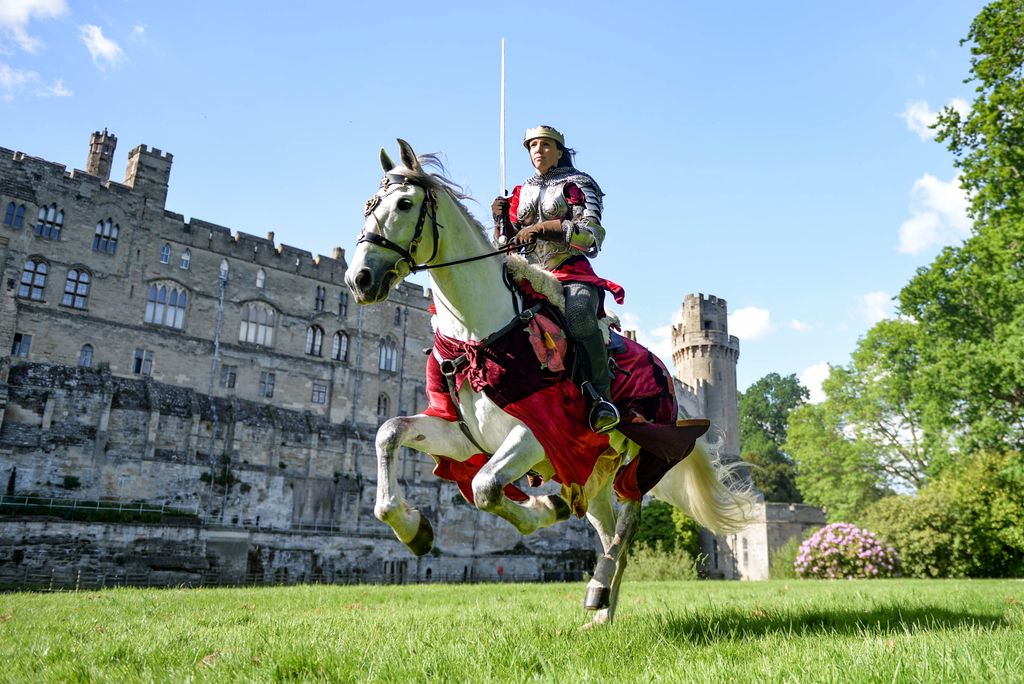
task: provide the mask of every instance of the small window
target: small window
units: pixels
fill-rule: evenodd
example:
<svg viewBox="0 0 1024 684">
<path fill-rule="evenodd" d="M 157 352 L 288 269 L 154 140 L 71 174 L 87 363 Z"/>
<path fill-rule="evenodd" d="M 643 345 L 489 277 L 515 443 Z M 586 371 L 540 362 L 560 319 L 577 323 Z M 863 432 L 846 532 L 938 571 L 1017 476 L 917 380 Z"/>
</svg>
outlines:
<svg viewBox="0 0 1024 684">
<path fill-rule="evenodd" d="M 321 356 L 323 336 L 323 330 L 317 326 L 310 326 L 307 330 L 305 354 L 315 356 Z"/>
<path fill-rule="evenodd" d="M 237 365 L 221 365 L 220 383 L 220 387 L 232 389 L 235 388 L 237 375 Z"/>
<path fill-rule="evenodd" d="M 147 350 L 138 347 L 135 351 L 132 368 L 132 373 L 136 375 L 149 376 L 152 374 L 153 360 L 153 351 Z"/>
<path fill-rule="evenodd" d="M 744 537 L 742 540 L 742 554 L 743 564 L 744 568 L 748 567 L 748 560 L 749 554 L 748 552 L 749 548 L 748 543 L 748 539 Z"/>
<path fill-rule="evenodd" d="M 260 397 L 269 398 L 273 397 L 275 382 L 275 375 L 273 372 L 261 371 L 258 393 Z"/>
<path fill-rule="evenodd" d="M 394 325 L 400 325 L 402 321 L 402 308 L 398 307 L 395 311 L 394 321 Z"/>
<path fill-rule="evenodd" d="M 381 340 L 379 346 L 379 353 L 378 366 L 380 370 L 393 371 L 397 371 L 397 344 L 392 338 L 388 337 Z"/>
<path fill-rule="evenodd" d="M 713 328 L 713 320 L 709 319 L 705 319 L 703 322 L 703 330 L 712 330 Z"/>
<path fill-rule="evenodd" d="M 25 212 L 26 210 L 25 205 L 17 205 L 13 202 L 9 202 L 5 211 L 3 221 L 3 225 L 8 225 L 16 229 L 20 229 L 23 225 Z"/>
<path fill-rule="evenodd" d="M 264 288 L 266 275 L 264 269 L 259 269 L 256 274 L 255 284 L 257 288 Z"/>
<path fill-rule="evenodd" d="M 348 295 L 347 291 L 343 290 L 339 293 L 338 310 L 338 316 L 343 319 L 347 316 L 348 306 Z"/>
<path fill-rule="evenodd" d="M 86 344 L 81 347 L 78 365 L 87 368 L 92 368 L 94 350 L 92 344 Z"/>
<path fill-rule="evenodd" d="M 119 226 L 113 223 L 111 217 L 103 221 L 97 222 L 93 243 L 93 251 L 113 255 L 115 254 L 119 232 Z"/>
<path fill-rule="evenodd" d="M 315 404 L 326 404 L 327 390 L 327 386 L 319 383 L 313 383 L 312 388 L 311 402 Z"/>
<path fill-rule="evenodd" d="M 47 263 L 41 260 L 31 259 L 25 262 L 23 269 L 18 292 L 19 297 L 38 301 L 42 301 L 45 288 L 48 267 Z"/>
<path fill-rule="evenodd" d="M 160 263 L 165 264 L 169 264 L 171 256 L 172 250 L 169 244 L 165 243 L 162 248 L 160 254 Z"/>
<path fill-rule="evenodd" d="M 86 309 L 89 292 L 91 278 L 87 271 L 78 269 L 69 269 L 67 276 L 65 288 L 61 303 L 62 305 L 79 309 Z"/>
<path fill-rule="evenodd" d="M 180 261 L 180 268 L 183 270 L 189 270 L 190 266 L 191 258 L 191 253 L 189 249 L 186 249 L 182 254 Z"/>
<path fill-rule="evenodd" d="M 331 357 L 332 359 L 344 362 L 348 360 L 348 350 L 349 342 L 348 335 L 344 332 L 337 332 L 334 336 Z"/>
<path fill-rule="evenodd" d="M 31 346 L 32 336 L 28 334 L 18 333 L 14 334 L 11 352 L 11 356 L 26 358 L 29 355 Z"/>
<path fill-rule="evenodd" d="M 382 422 L 390 416 L 390 399 L 386 394 L 382 393 L 378 396 L 377 409 L 377 414 L 378 420 Z"/>
<path fill-rule="evenodd" d="M 37 222 L 35 229 L 35 235 L 42 238 L 52 240 L 59 240 L 63 224 L 64 214 L 63 210 L 59 210 L 56 204 L 52 204 L 40 208 Z"/>
<path fill-rule="evenodd" d="M 326 288 L 317 286 L 315 292 L 315 300 L 314 307 L 315 311 L 320 312 L 324 311 L 326 294 Z"/>
</svg>

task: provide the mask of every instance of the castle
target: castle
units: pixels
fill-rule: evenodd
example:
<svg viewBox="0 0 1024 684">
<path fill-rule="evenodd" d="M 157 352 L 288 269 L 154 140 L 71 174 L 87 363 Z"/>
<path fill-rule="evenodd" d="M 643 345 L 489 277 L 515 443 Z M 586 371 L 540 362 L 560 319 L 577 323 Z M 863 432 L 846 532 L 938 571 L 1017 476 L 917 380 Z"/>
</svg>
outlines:
<svg viewBox="0 0 1024 684">
<path fill-rule="evenodd" d="M 93 576 L 146 575 L 154 583 L 188 583 L 204 576 L 323 580 L 386 576 L 390 582 L 439 578 L 580 576 L 593 560 L 591 535 L 584 520 L 524 539 L 505 521 L 482 515 L 463 500 L 454 486 L 432 476 L 432 458 L 406 449 L 401 474 L 410 499 L 438 523 L 437 553 L 416 560 L 372 514 L 377 470 L 373 437 L 383 419 L 425 409 L 423 350 L 432 344 L 427 297 L 419 286 L 403 283 L 380 306 L 356 307 L 343 280 L 346 256 L 339 247 L 328 257 L 227 228 L 169 211 L 165 206 L 173 155 L 141 144 L 130 151 L 123 183 L 109 180 L 117 139 L 106 131 L 92 133 L 85 172 L 0 147 L 0 349 L 11 352 L 0 357 L 0 484 L 6 517 L 0 519 L 0 578 L 71 569 Z M 96 522 L 17 517 L 18 510 L 40 511 L 56 513 L 85 507 L 153 512 L 162 524 L 104 526 Z"/>
</svg>

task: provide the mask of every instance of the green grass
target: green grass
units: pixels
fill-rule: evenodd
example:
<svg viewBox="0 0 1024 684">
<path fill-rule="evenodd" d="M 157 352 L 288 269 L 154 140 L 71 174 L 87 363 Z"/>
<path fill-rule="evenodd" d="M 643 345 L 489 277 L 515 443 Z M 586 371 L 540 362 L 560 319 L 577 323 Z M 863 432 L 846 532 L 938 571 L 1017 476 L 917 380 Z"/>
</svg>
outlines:
<svg viewBox="0 0 1024 684">
<path fill-rule="evenodd" d="M 320 586 L 194 590 L 113 589 L 96 592 L 0 595 L 0 681 L 159 681 L 412 681 L 703 682 L 1024 682 L 1024 581 L 875 580 L 871 581 L 672 582 L 626 583 L 616 624 L 596 631 L 581 632 L 583 583 L 538 585 Z"/>
</svg>

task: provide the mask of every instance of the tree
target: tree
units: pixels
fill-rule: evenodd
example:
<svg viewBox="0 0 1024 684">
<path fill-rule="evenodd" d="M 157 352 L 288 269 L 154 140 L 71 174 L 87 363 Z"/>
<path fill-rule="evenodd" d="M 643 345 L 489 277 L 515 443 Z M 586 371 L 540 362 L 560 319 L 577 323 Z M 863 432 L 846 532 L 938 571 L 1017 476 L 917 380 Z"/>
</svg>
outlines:
<svg viewBox="0 0 1024 684">
<path fill-rule="evenodd" d="M 919 329 L 916 323 L 900 320 L 886 320 L 878 323 L 859 341 L 848 365 L 834 367 L 822 385 L 827 398 L 821 405 L 803 407 L 790 414 L 787 446 L 797 465 L 797 484 L 805 501 L 825 507 L 830 520 L 852 521 L 871 503 L 891 490 L 914 491 L 922 486 L 938 463 L 923 438 L 921 410 L 916 400 L 919 382 Z"/>
<path fill-rule="evenodd" d="M 973 41 L 969 82 L 977 82 L 976 97 L 966 117 L 947 107 L 937 122 L 938 137 L 955 154 L 963 187 L 971 193 L 971 212 L 975 222 L 972 236 L 961 246 L 946 248 L 928 268 L 922 268 L 900 294 L 900 311 L 919 323 L 921 354 L 918 405 L 933 444 L 957 443 L 962 450 L 993 449 L 1020 450 L 1024 444 L 1024 263 L 1024 37 L 1024 0 L 996 0 L 983 9 L 972 23 L 965 41 Z"/>
<path fill-rule="evenodd" d="M 855 520 L 870 504 L 882 496 L 884 479 L 878 470 L 877 462 L 863 446 L 845 437 L 840 426 L 824 405 L 809 404 L 796 409 L 790 414 L 787 441 L 784 447 L 792 454 L 797 466 L 796 483 L 805 502 L 823 507 L 830 522 Z"/>
<path fill-rule="evenodd" d="M 809 394 L 807 389 L 801 385 L 795 374 L 783 377 L 776 373 L 771 373 L 754 382 L 747 390 L 739 394 L 739 429 L 742 459 L 755 466 L 751 474 L 755 485 L 764 495 L 766 501 L 802 502 L 800 494 L 795 482 L 795 468 L 791 458 L 783 449 L 787 436 L 787 420 L 791 411 L 807 401 Z"/>
<path fill-rule="evenodd" d="M 936 125 L 938 141 L 947 143 L 948 148 L 956 157 L 955 164 L 961 171 L 961 185 L 971 193 L 971 214 L 981 226 L 998 214 L 1024 215 L 1024 185 L 1021 180 L 1024 169 L 1024 68 L 1024 0 L 996 0 L 984 8 L 973 21 L 962 44 L 973 40 L 970 76 L 965 83 L 977 82 L 975 98 L 970 113 L 964 116 L 949 106 L 940 115 Z"/>
</svg>

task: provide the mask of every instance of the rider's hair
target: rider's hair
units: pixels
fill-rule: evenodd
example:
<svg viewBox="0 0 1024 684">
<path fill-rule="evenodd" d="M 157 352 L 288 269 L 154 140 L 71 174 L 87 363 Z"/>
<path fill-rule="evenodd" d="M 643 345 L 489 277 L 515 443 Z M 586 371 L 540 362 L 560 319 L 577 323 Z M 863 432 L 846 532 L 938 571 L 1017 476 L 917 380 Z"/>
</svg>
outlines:
<svg viewBox="0 0 1024 684">
<path fill-rule="evenodd" d="M 574 158 L 576 151 L 572 148 L 568 148 L 555 140 L 555 142 L 558 148 L 563 153 L 556 166 L 556 168 L 563 168 L 567 167 L 574 168 Z"/>
</svg>

